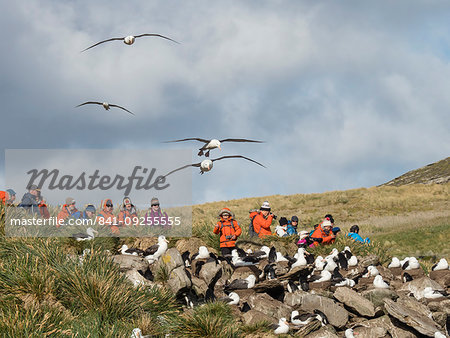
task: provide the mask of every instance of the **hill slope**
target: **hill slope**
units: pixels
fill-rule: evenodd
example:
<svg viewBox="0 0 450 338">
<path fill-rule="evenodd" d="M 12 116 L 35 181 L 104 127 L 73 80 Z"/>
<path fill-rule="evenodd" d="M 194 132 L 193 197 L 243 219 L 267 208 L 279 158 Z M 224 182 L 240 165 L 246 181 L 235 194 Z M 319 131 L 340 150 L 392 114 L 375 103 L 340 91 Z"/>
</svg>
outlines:
<svg viewBox="0 0 450 338">
<path fill-rule="evenodd" d="M 382 184 L 382 186 L 397 186 L 413 184 L 442 184 L 450 182 L 450 157 L 437 162 L 428 165 L 421 168 L 410 171 L 386 183 Z"/>
</svg>

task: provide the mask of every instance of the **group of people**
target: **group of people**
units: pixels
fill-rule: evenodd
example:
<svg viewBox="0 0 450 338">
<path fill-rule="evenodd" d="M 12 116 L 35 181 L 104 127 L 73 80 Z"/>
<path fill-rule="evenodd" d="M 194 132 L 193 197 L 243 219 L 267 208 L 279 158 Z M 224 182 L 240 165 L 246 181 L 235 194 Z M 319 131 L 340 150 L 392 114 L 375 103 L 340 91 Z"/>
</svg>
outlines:
<svg viewBox="0 0 450 338">
<path fill-rule="evenodd" d="M 136 208 L 129 197 L 124 197 L 117 216 L 114 212 L 114 205 L 112 199 L 105 199 L 101 204 L 101 210 L 97 211 L 96 207 L 92 204 L 87 204 L 83 210 L 78 210 L 76 206 L 76 200 L 71 197 L 67 197 L 57 216 L 57 228 L 69 223 L 69 220 L 91 220 L 97 224 L 110 226 L 113 233 L 118 233 L 120 227 L 135 225 L 139 225 L 160 226 L 166 229 L 171 227 L 167 213 L 161 210 L 159 199 L 154 196 L 151 200 L 150 207 L 144 217 L 138 217 Z M 41 190 L 35 185 L 30 185 L 17 207 L 22 208 L 31 214 L 47 219 L 51 217 L 45 201 L 41 194 Z M 0 203 L 9 206 L 15 206 L 16 194 L 14 190 L 9 189 L 5 191 L 0 191 Z"/>
<path fill-rule="evenodd" d="M 335 226 L 333 216 L 330 214 L 325 215 L 322 221 L 314 226 L 314 230 L 310 231 L 298 231 L 298 224 L 299 220 L 297 216 L 293 215 L 289 221 L 286 217 L 279 218 L 279 224 L 272 233 L 271 227 L 273 220 L 277 219 L 277 216 L 271 212 L 271 208 L 268 201 L 264 201 L 259 210 L 250 210 L 249 215 L 250 219 L 249 232 L 249 236 L 257 236 L 262 239 L 267 236 L 276 235 L 280 237 L 295 236 L 296 240 L 299 236 L 297 243 L 298 246 L 308 247 L 334 243 L 341 228 Z M 212 231 L 219 236 L 221 255 L 231 255 L 231 251 L 236 247 L 236 240 L 241 235 L 242 230 L 233 213 L 229 208 L 224 208 L 218 213 L 219 220 Z M 350 230 L 347 236 L 357 242 L 366 243 L 370 243 L 370 238 L 363 239 L 359 234 L 359 225 L 353 225 Z"/>
</svg>

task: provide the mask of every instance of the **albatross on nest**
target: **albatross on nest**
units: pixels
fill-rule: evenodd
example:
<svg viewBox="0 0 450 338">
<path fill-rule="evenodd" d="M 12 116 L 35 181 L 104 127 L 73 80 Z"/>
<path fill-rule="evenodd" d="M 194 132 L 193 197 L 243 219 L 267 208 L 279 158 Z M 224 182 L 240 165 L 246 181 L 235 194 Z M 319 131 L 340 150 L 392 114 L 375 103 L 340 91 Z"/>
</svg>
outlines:
<svg viewBox="0 0 450 338">
<path fill-rule="evenodd" d="M 274 330 L 274 332 L 276 335 L 281 334 L 285 334 L 289 332 L 289 325 L 286 319 L 287 318 L 280 318 L 279 321 L 278 325 L 274 324 L 272 327 Z"/>
<path fill-rule="evenodd" d="M 72 237 L 78 241 L 82 241 L 91 240 L 95 238 L 94 234 L 98 234 L 98 231 L 94 230 L 94 229 L 90 227 L 86 229 L 86 233 L 77 233 L 72 235 Z"/>
<path fill-rule="evenodd" d="M 153 245 L 145 250 L 144 252 L 145 258 L 146 259 L 148 260 L 150 264 L 154 262 L 167 251 L 169 242 L 166 240 L 165 236 L 161 235 L 158 238 L 158 244 Z"/>
<path fill-rule="evenodd" d="M 246 142 L 259 143 L 263 143 L 263 141 L 252 140 L 246 139 L 237 139 L 229 138 L 220 140 L 214 139 L 210 140 L 199 138 L 186 138 L 178 140 L 170 141 L 163 142 L 166 143 L 181 142 L 194 140 L 199 141 L 204 143 L 204 144 L 199 150 L 198 156 L 202 156 L 203 154 L 207 157 L 209 157 L 209 154 L 211 150 L 217 148 L 221 149 L 221 143 L 226 142 Z"/>
<path fill-rule="evenodd" d="M 123 110 L 133 115 L 136 115 L 124 107 L 114 104 L 110 104 L 106 102 L 88 101 L 86 102 L 85 102 L 76 106 L 77 107 L 83 106 L 89 104 L 94 104 L 104 106 L 102 107 L 106 110 L 108 110 L 112 107 L 115 107 Z"/>
<path fill-rule="evenodd" d="M 124 43 L 128 45 L 132 45 L 135 41 L 136 38 L 148 36 L 153 36 L 158 37 L 172 41 L 176 43 L 178 43 L 178 42 L 172 39 L 162 35 L 158 34 L 141 34 L 139 35 L 134 35 L 136 36 L 130 35 L 125 37 L 113 38 L 107 39 L 90 46 L 87 48 L 81 51 L 82 52 L 83 52 L 101 44 L 106 42 L 118 40 L 123 40 Z"/>
<path fill-rule="evenodd" d="M 445 258 L 441 258 L 440 261 L 432 266 L 432 271 L 445 270 L 449 269 L 449 265 L 446 259 Z"/>
</svg>

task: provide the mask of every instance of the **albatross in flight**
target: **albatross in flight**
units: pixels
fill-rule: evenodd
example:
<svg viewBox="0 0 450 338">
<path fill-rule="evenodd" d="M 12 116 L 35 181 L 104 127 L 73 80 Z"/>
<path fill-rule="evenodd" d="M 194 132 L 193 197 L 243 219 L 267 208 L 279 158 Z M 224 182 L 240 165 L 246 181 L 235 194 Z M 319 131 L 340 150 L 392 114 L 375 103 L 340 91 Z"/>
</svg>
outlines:
<svg viewBox="0 0 450 338">
<path fill-rule="evenodd" d="M 209 154 L 211 150 L 217 148 L 221 149 L 221 143 L 226 142 L 246 142 L 259 143 L 263 143 L 263 141 L 252 140 L 246 139 L 237 139 L 229 138 L 220 140 L 214 139 L 209 140 L 200 138 L 187 138 L 183 139 L 170 141 L 163 142 L 166 143 L 181 142 L 193 140 L 199 141 L 204 143 L 204 144 L 199 150 L 198 156 L 202 156 L 203 154 L 207 157 L 209 157 Z"/>
<path fill-rule="evenodd" d="M 267 168 L 265 166 L 258 162 L 247 157 L 239 155 L 227 155 L 229 156 L 224 156 L 214 159 L 206 159 L 201 162 L 192 164 L 189 164 L 173 170 L 161 177 L 166 177 L 171 174 L 175 172 L 192 166 L 193 167 L 199 167 L 200 169 L 200 174 L 202 174 L 211 170 L 213 166 L 213 162 L 216 161 L 229 158 L 242 158 L 257 164 L 265 168 Z"/>
<path fill-rule="evenodd" d="M 104 40 L 94 44 L 83 50 L 80 52 L 83 52 L 96 46 L 106 42 L 118 40 L 123 40 L 124 43 L 128 45 L 132 45 L 135 41 L 136 38 L 148 36 L 153 36 L 162 38 L 178 43 L 178 42 L 172 39 L 162 35 L 158 34 L 142 34 L 138 35 L 134 35 L 136 36 L 131 35 L 124 37 L 112 38 Z"/>
<path fill-rule="evenodd" d="M 99 102 L 93 101 L 89 101 L 78 105 L 75 107 L 78 107 L 89 104 L 94 104 L 101 105 L 106 109 L 104 110 L 108 110 L 112 107 L 116 107 L 121 109 L 133 115 L 136 115 L 127 109 L 121 106 L 113 104 L 110 104 L 106 102 Z"/>
</svg>

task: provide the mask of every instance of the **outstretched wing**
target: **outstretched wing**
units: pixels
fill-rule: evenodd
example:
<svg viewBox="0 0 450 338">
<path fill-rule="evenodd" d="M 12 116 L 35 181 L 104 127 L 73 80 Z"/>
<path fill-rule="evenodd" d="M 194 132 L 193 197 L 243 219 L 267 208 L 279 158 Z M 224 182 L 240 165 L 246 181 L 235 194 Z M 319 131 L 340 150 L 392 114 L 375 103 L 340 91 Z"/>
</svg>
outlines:
<svg viewBox="0 0 450 338">
<path fill-rule="evenodd" d="M 116 107 L 121 109 L 133 115 L 136 115 L 127 109 L 121 106 L 113 104 L 109 104 L 110 107 Z"/>
<path fill-rule="evenodd" d="M 106 42 L 118 40 L 124 40 L 124 37 L 120 38 L 113 38 L 101 41 L 81 51 L 82 52 L 83 52 L 96 46 Z"/>
<path fill-rule="evenodd" d="M 202 163 L 198 163 L 194 164 L 188 164 L 179 168 L 175 169 L 164 175 L 162 176 L 165 177 L 166 177 L 171 174 L 177 171 L 187 168 L 191 166 L 196 167 L 200 167 L 200 164 Z"/>
<path fill-rule="evenodd" d="M 142 34 L 140 35 L 136 35 L 135 38 L 147 36 L 154 36 L 163 38 L 169 40 L 178 44 L 180 43 L 168 37 L 158 34 Z"/>
<path fill-rule="evenodd" d="M 181 142 L 185 141 L 196 140 L 201 142 L 208 143 L 211 141 L 209 140 L 208 140 L 200 138 L 187 138 L 183 139 L 170 141 L 166 141 L 162 143 L 166 143 Z"/>
<path fill-rule="evenodd" d="M 218 140 L 222 143 L 223 142 L 247 142 L 260 143 L 264 143 L 264 141 L 253 140 L 245 139 L 240 139 L 226 138 L 228 139 Z"/>
<path fill-rule="evenodd" d="M 216 161 L 223 159 L 230 158 L 242 158 L 257 164 L 265 168 L 266 168 L 265 166 L 258 162 L 247 157 L 239 155 L 231 155 L 227 156 L 223 156 L 215 159 L 212 159 L 213 162 Z"/>
<path fill-rule="evenodd" d="M 103 103 L 99 102 L 91 101 L 87 101 L 89 102 L 85 102 L 76 106 L 77 107 L 78 107 L 89 104 L 94 104 L 103 105 Z"/>
</svg>

